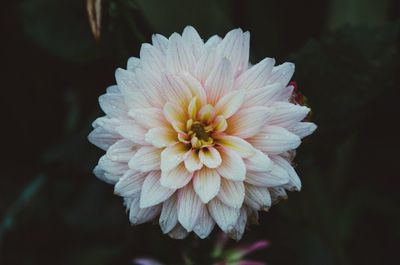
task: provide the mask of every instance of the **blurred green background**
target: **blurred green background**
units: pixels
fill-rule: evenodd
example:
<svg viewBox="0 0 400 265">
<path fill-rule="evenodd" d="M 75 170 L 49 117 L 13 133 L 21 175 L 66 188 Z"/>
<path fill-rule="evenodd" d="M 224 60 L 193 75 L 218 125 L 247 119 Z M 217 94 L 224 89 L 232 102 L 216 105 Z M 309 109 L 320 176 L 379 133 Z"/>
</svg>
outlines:
<svg viewBox="0 0 400 265">
<path fill-rule="evenodd" d="M 1 100 L 3 126 L 0 190 L 0 264 L 8 265 L 31 264 L 83 265 L 130 264 L 133 257 L 152 256 L 169 264 L 176 264 L 185 253 L 193 257 L 207 257 L 213 238 L 201 241 L 192 236 L 182 241 L 172 240 L 162 234 L 158 226 L 148 224 L 131 227 L 119 197 L 114 195 L 112 187 L 95 178 L 91 171 L 102 152 L 86 140 L 91 122 L 100 114 L 97 99 L 113 81 L 116 67 L 124 67 L 128 56 L 137 56 L 141 43 L 149 40 L 152 33 L 169 34 L 182 31 L 185 25 L 193 25 L 204 38 L 216 34 L 223 35 L 232 28 L 240 27 L 251 32 L 251 57 L 253 63 L 265 57 L 275 57 L 279 63 L 290 60 L 297 65 L 294 77 L 313 110 L 313 120 L 320 126 L 315 134 L 306 139 L 298 151 L 297 168 L 304 186 L 300 193 L 289 193 L 289 199 L 272 208 L 269 213 L 261 213 L 260 226 L 250 226 L 241 243 L 268 238 L 271 247 L 252 256 L 273 265 L 398 264 L 398 249 L 400 245 L 399 139 L 400 61 L 400 0 L 334 0 L 280 1 L 210 0 L 194 1 L 162 0 L 103 0 L 101 38 L 97 43 L 91 34 L 84 0 L 20 0 L 1 2 Z"/>
</svg>

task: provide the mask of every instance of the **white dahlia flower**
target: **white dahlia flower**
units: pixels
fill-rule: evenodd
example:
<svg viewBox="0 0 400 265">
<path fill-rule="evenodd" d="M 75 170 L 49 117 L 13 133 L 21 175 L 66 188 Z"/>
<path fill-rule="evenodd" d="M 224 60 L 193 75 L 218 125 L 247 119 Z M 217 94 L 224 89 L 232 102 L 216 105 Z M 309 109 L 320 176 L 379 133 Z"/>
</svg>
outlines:
<svg viewBox="0 0 400 265">
<path fill-rule="evenodd" d="M 252 66 L 249 62 L 249 42 L 250 34 L 239 29 L 232 30 L 223 38 L 214 36 L 204 42 L 194 28 L 187 26 L 181 35 L 174 33 L 168 38 L 155 34 L 151 44 L 143 44 L 140 51 L 140 58 L 131 57 L 128 61 L 127 70 L 117 68 L 116 75 L 117 85 L 109 87 L 106 93 L 99 98 L 100 107 L 107 114 L 93 122 L 94 129 L 89 136 L 90 142 L 106 151 L 93 171 L 98 178 L 115 185 L 115 193 L 123 197 L 132 224 L 139 224 L 158 219 L 162 231 L 174 238 L 184 238 L 191 230 L 201 238 L 207 237 L 213 229 L 215 223 L 233 238 L 241 239 L 247 223 L 258 220 L 258 211 L 268 209 L 274 201 L 287 196 L 285 190 L 301 190 L 301 181 L 291 165 L 292 151 L 300 145 L 302 138 L 312 133 L 316 128 L 315 124 L 303 121 L 311 109 L 292 102 L 294 87 L 288 84 L 294 72 L 294 65 L 288 62 L 274 67 L 275 59 L 267 58 Z"/>
</svg>

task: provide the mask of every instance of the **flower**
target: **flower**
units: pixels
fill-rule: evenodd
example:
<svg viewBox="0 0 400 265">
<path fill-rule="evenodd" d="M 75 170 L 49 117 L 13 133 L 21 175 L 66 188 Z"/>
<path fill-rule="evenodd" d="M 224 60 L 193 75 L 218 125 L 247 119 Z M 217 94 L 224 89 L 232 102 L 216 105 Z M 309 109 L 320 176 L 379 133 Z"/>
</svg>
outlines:
<svg viewBox="0 0 400 265">
<path fill-rule="evenodd" d="M 162 231 L 174 238 L 184 238 L 191 230 L 201 238 L 207 237 L 216 224 L 233 238 L 240 239 L 247 224 L 258 221 L 258 211 L 269 209 L 272 203 L 286 197 L 286 190 L 300 190 L 301 182 L 291 164 L 295 150 L 300 144 L 302 138 L 312 133 L 316 128 L 316 124 L 301 121 L 309 114 L 310 108 L 291 102 L 293 87 L 288 84 L 294 72 L 294 64 L 286 63 L 276 66 L 273 58 L 267 58 L 252 66 L 249 62 L 249 42 L 250 34 L 239 29 L 231 30 L 223 39 L 216 35 L 204 42 L 193 27 L 187 26 L 181 35 L 174 33 L 168 38 L 157 34 L 153 36 L 152 44 L 144 43 L 140 51 L 140 58 L 130 57 L 126 70 L 116 69 L 117 84 L 108 88 L 106 94 L 99 97 L 100 106 L 106 115 L 95 120 L 93 124 L 94 129 L 88 137 L 90 142 L 106 151 L 93 171 L 95 175 L 106 182 L 113 184 L 115 193 L 123 197 L 132 224 L 139 224 L 158 219 Z"/>
</svg>

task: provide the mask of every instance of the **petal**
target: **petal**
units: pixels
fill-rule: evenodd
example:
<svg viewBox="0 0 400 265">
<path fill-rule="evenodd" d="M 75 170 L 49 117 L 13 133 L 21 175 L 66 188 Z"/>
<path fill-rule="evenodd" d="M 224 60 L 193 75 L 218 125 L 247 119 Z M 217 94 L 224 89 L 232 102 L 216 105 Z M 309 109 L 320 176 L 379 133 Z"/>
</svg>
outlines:
<svg viewBox="0 0 400 265">
<path fill-rule="evenodd" d="M 129 116 L 131 116 L 135 121 L 137 123 L 143 127 L 149 129 L 162 126 L 166 126 L 168 124 L 167 123 L 163 115 L 163 111 L 161 109 L 157 108 L 142 108 L 140 109 L 131 109 L 129 112 Z"/>
<path fill-rule="evenodd" d="M 218 173 L 223 177 L 227 179 L 239 181 L 243 181 L 245 178 L 246 172 L 246 168 L 242 158 L 241 157 L 238 153 L 238 152 L 227 149 L 223 149 L 225 150 L 221 150 L 222 163 L 221 164 L 217 169 Z"/>
<path fill-rule="evenodd" d="M 179 75 L 183 81 L 190 90 L 192 94 L 193 97 L 197 97 L 200 100 L 201 104 L 201 105 L 205 105 L 207 102 L 207 100 L 205 90 L 199 81 L 188 73 L 187 72 L 183 72 L 179 74 Z"/>
<path fill-rule="evenodd" d="M 215 168 L 221 165 L 221 157 L 219 151 L 213 147 L 206 147 L 199 150 L 199 157 L 200 161 L 207 167 L 210 168 Z"/>
<path fill-rule="evenodd" d="M 274 125 L 285 127 L 289 126 L 304 119 L 310 111 L 308 107 L 297 105 L 285 102 L 275 102 L 272 106 L 275 110 L 269 122 L 269 124 Z"/>
<path fill-rule="evenodd" d="M 252 107 L 243 109 L 238 112 L 227 121 L 229 125 L 227 131 L 228 134 L 238 136 L 242 138 L 248 138 L 257 134 L 264 126 L 269 120 L 272 116 L 274 112 L 274 109 L 267 107 L 261 106 Z"/>
<path fill-rule="evenodd" d="M 104 150 L 106 150 L 113 144 L 121 138 L 118 134 L 110 132 L 101 127 L 96 127 L 88 136 L 88 141 L 94 145 Z"/>
<path fill-rule="evenodd" d="M 220 188 L 220 184 L 221 180 L 220 176 L 215 169 L 211 169 L 204 167 L 200 170 L 196 171 L 193 181 L 193 186 L 195 191 L 198 195 L 202 201 L 203 203 L 207 203 L 218 194 Z"/>
<path fill-rule="evenodd" d="M 193 173 L 194 172 L 190 172 L 185 168 L 184 163 L 182 163 L 170 171 L 162 171 L 161 174 L 161 185 L 172 189 L 176 189 L 180 188 L 184 186 L 192 179 Z"/>
<path fill-rule="evenodd" d="M 139 205 L 139 199 L 140 198 L 136 197 L 131 200 L 129 205 L 128 205 L 130 213 L 129 212 L 129 216 L 130 222 L 134 225 L 136 225 L 144 223 L 152 220 L 160 213 L 161 209 L 161 205 L 157 205 L 152 207 L 144 208 L 140 208 Z"/>
<path fill-rule="evenodd" d="M 150 70 L 159 72 L 163 71 L 164 68 L 165 70 L 165 57 L 163 53 L 160 50 L 153 46 L 147 43 L 143 43 L 141 47 L 140 52 L 141 67 L 146 68 L 146 67 Z"/>
<path fill-rule="evenodd" d="M 200 160 L 198 154 L 195 150 L 191 150 L 190 152 L 185 159 L 184 162 L 186 168 L 189 172 L 193 172 L 197 170 L 200 170 L 203 166 L 203 165 Z"/>
<path fill-rule="evenodd" d="M 106 171 L 107 173 L 115 175 L 122 175 L 128 170 L 128 166 L 127 163 L 116 162 L 109 159 L 107 155 L 103 155 L 99 160 L 98 162 L 98 166 L 102 169 Z"/>
<path fill-rule="evenodd" d="M 229 206 L 235 208 L 239 208 L 242 206 L 244 199 L 245 194 L 245 190 L 244 185 L 242 181 L 234 181 L 223 179 L 221 179 L 221 187 L 217 197 L 220 201 Z"/>
<path fill-rule="evenodd" d="M 243 33 L 242 29 L 236 29 L 227 33 L 224 38 L 218 46 L 217 50 L 220 57 L 225 57 L 229 59 L 232 63 L 232 67 L 235 73 L 239 73 L 246 69 L 248 64 L 249 58 L 249 37 L 250 37 L 248 32 Z"/>
<path fill-rule="evenodd" d="M 281 127 L 273 126 L 269 126 L 264 128 L 262 132 L 257 135 L 247 140 L 256 148 L 269 154 L 279 154 L 290 150 L 295 149 L 299 146 L 301 142 L 300 138 L 296 135 Z"/>
<path fill-rule="evenodd" d="M 159 49 L 163 54 L 165 54 L 167 49 L 168 49 L 169 41 L 167 38 L 162 35 L 158 34 L 154 34 L 152 37 L 152 43 L 154 47 Z"/>
<path fill-rule="evenodd" d="M 202 203 L 196 193 L 195 193 L 191 184 L 189 184 L 183 188 L 178 191 L 178 219 L 181 225 L 188 231 L 192 231 L 200 215 Z"/>
<path fill-rule="evenodd" d="M 194 76 L 203 84 L 204 84 L 209 76 L 211 71 L 212 71 L 216 61 L 216 50 L 214 49 L 208 49 L 203 52 L 198 61 L 194 70 Z"/>
<path fill-rule="evenodd" d="M 186 127 L 185 123 L 188 117 L 186 111 L 179 106 L 175 104 L 168 102 L 164 105 L 163 111 L 164 115 L 167 120 L 173 127 L 177 132 L 181 132 L 183 133 L 186 128 Z"/>
<path fill-rule="evenodd" d="M 196 30 L 191 26 L 186 26 L 182 34 L 182 38 L 197 59 L 202 53 L 204 48 L 204 44 L 203 41 Z"/>
<path fill-rule="evenodd" d="M 226 119 L 221 115 L 220 115 L 215 118 L 213 123 L 214 129 L 214 131 L 218 132 L 222 132 L 226 130 L 228 127 L 228 125 Z"/>
<path fill-rule="evenodd" d="M 201 204 L 201 211 L 196 224 L 193 230 L 198 236 L 202 239 L 206 238 L 211 232 L 215 226 L 215 222 L 212 217 L 211 217 L 205 204 Z"/>
<path fill-rule="evenodd" d="M 150 143 L 154 146 L 160 148 L 173 144 L 177 142 L 177 134 L 174 130 L 164 127 L 160 127 L 156 128 L 153 128 L 148 131 L 145 136 L 145 138 L 146 142 Z"/>
<path fill-rule="evenodd" d="M 223 135 L 216 135 L 218 134 L 214 135 L 213 136 L 214 139 L 218 140 L 218 143 L 224 147 L 225 147 L 238 152 L 241 157 L 247 157 L 251 156 L 255 154 L 255 150 L 251 144 L 244 140 L 240 138 L 235 136 Z"/>
<path fill-rule="evenodd" d="M 299 191 L 301 190 L 301 181 L 298 175 L 294 169 L 287 160 L 283 158 L 280 156 L 275 156 L 272 158 L 276 166 L 280 167 L 280 168 L 286 172 L 287 172 L 289 178 L 289 182 L 286 186 L 289 188 L 287 189 Z"/>
<path fill-rule="evenodd" d="M 273 205 L 274 204 L 275 204 L 282 200 L 288 199 L 287 198 L 287 194 L 284 188 L 282 187 L 273 187 L 275 188 L 270 188 L 268 189 L 270 193 Z"/>
<path fill-rule="evenodd" d="M 105 113 L 111 117 L 126 117 L 127 115 L 128 109 L 124 101 L 122 94 L 110 93 L 106 93 L 108 94 L 101 95 L 99 98 L 99 103 L 101 108 Z"/>
<path fill-rule="evenodd" d="M 160 226 L 164 234 L 168 233 L 175 227 L 178 222 L 177 211 L 177 197 L 174 193 L 170 198 L 165 201 L 164 201 L 161 212 L 160 216 L 159 221 Z"/>
<path fill-rule="evenodd" d="M 301 138 L 303 138 L 307 136 L 312 134 L 317 128 L 317 125 L 313 124 L 315 123 L 307 122 L 299 122 L 297 123 L 296 123 L 292 126 L 288 128 L 289 131 L 297 135 Z"/>
<path fill-rule="evenodd" d="M 207 205 L 210 214 L 218 225 L 224 232 L 228 232 L 233 229 L 239 216 L 241 210 L 233 208 L 226 205 L 216 198 L 212 199 Z"/>
<path fill-rule="evenodd" d="M 164 171 L 170 171 L 181 163 L 189 153 L 190 149 L 185 145 L 181 143 L 176 143 L 176 144 L 166 147 L 161 153 L 161 170 Z"/>
<path fill-rule="evenodd" d="M 127 66 L 127 71 L 134 72 L 136 68 L 137 68 L 140 62 L 140 59 L 136 57 L 130 57 L 129 59 L 128 57 Z"/>
<path fill-rule="evenodd" d="M 97 164 L 93 170 L 93 174 L 99 179 L 109 184 L 113 184 L 112 185 L 116 184 L 121 177 L 121 175 L 117 175 L 111 174 L 108 173 L 99 166 Z"/>
<path fill-rule="evenodd" d="M 259 150 L 256 150 L 256 151 L 255 155 L 249 157 L 244 160 L 246 167 L 248 170 L 257 171 L 262 171 L 260 172 L 268 171 L 271 169 L 272 163 L 269 157 L 265 154 Z"/>
<path fill-rule="evenodd" d="M 118 141 L 108 148 L 107 153 L 106 153 L 109 159 L 116 162 L 127 162 L 134 156 L 136 149 L 136 145 L 132 142 L 126 139 L 123 139 Z"/>
<path fill-rule="evenodd" d="M 288 183 L 289 181 L 289 177 L 288 172 L 281 167 L 274 163 L 273 163 L 271 167 L 271 170 L 267 172 L 257 172 L 248 170 L 246 176 L 245 182 L 257 186 L 271 187 L 280 186 Z"/>
<path fill-rule="evenodd" d="M 241 239 L 244 233 L 246 227 L 247 219 L 247 212 L 245 207 L 242 207 L 240 210 L 240 214 L 235 225 L 233 229 L 229 231 L 229 237 L 230 237 L 235 240 L 238 241 Z M 245 264 L 239 264 L 242 265 L 252 265 L 247 263 L 243 263 Z M 253 265 L 262 265 L 256 263 Z"/>
<path fill-rule="evenodd" d="M 286 86 L 289 82 L 294 73 L 295 67 L 294 63 L 289 63 L 287 62 L 273 68 L 272 73 L 271 73 L 267 82 L 269 84 L 276 83 L 278 82 Z"/>
<path fill-rule="evenodd" d="M 230 61 L 226 58 L 222 58 L 220 62 L 213 70 L 208 77 L 205 83 L 205 88 L 207 96 L 208 102 L 214 106 L 222 96 L 232 89 L 234 77 L 233 72 Z"/>
<path fill-rule="evenodd" d="M 267 85 L 267 86 L 255 89 L 249 90 L 246 93 L 243 105 L 242 107 L 245 108 L 257 106 L 266 106 L 271 105 L 272 102 L 276 100 L 276 99 L 280 94 L 280 93 L 282 89 L 283 91 L 284 87 L 283 85 L 279 83 L 274 83 L 276 84 Z"/>
<path fill-rule="evenodd" d="M 128 197 L 137 196 L 139 195 L 142 188 L 142 186 L 146 177 L 148 173 L 146 172 L 142 172 L 134 170 L 128 170 L 119 180 L 116 184 L 114 188 L 114 193 L 120 196 L 124 197 Z"/>
<path fill-rule="evenodd" d="M 237 81 L 235 83 L 235 87 L 239 89 L 256 89 L 265 86 L 275 63 L 275 60 L 272 58 L 266 58 L 261 61 L 255 65 L 250 68 L 238 77 Z"/>
<path fill-rule="evenodd" d="M 139 171 L 146 172 L 154 170 L 160 170 L 161 158 L 160 160 L 161 153 L 161 149 L 151 146 L 144 146 L 140 148 L 139 148 L 135 154 L 130 160 L 129 163 L 129 167 L 132 169 L 138 170 Z"/>
<path fill-rule="evenodd" d="M 116 128 L 116 131 L 123 137 L 135 143 L 145 145 L 147 144 L 144 139 L 146 133 L 146 129 L 139 125 L 135 123 L 133 123 L 129 125 L 123 125 Z"/>
<path fill-rule="evenodd" d="M 167 72 L 162 73 L 162 81 L 163 89 L 164 89 L 163 93 L 166 99 L 170 102 L 178 105 L 185 109 L 188 105 L 192 97 L 192 94 L 189 88 L 182 80 L 182 79 L 177 76 Z"/>
<path fill-rule="evenodd" d="M 237 112 L 242 105 L 245 95 L 245 91 L 243 90 L 238 90 L 229 93 L 222 97 L 218 102 L 215 107 L 215 108 L 217 115 L 221 115 L 227 119 Z"/>
<path fill-rule="evenodd" d="M 179 34 L 173 33 L 169 39 L 169 46 L 166 52 L 167 60 L 167 68 L 174 73 L 178 73 L 184 71 L 190 72 L 195 64 L 195 58 L 193 54 L 188 47 L 184 42 Z"/>
<path fill-rule="evenodd" d="M 186 238 L 189 233 L 189 232 L 178 223 L 172 231 L 168 234 L 171 238 L 176 239 L 182 239 Z"/>
<path fill-rule="evenodd" d="M 245 188 L 245 200 L 244 200 L 247 206 L 253 209 L 258 210 L 268 210 L 271 205 L 271 198 L 270 193 L 269 193 L 267 188 L 263 187 L 259 187 L 251 185 L 246 185 Z"/>
<path fill-rule="evenodd" d="M 151 171 L 147 176 L 143 184 L 140 199 L 140 208 L 145 208 L 156 205 L 168 199 L 175 191 L 175 189 L 170 189 L 163 186 L 160 182 L 160 171 Z"/>
<path fill-rule="evenodd" d="M 115 73 L 115 77 L 118 85 L 119 90 L 120 90 L 124 97 L 125 102 L 128 106 L 136 108 L 144 107 L 144 108 L 152 106 L 148 100 L 143 93 L 143 91 L 138 87 L 138 83 L 136 79 L 136 75 L 133 73 L 120 68 L 118 68 Z"/>
<path fill-rule="evenodd" d="M 213 119 L 215 116 L 215 110 L 213 106 L 209 104 L 202 106 L 201 108 L 198 112 L 197 115 L 197 119 L 202 122 L 204 123 L 208 123 L 213 120 Z"/>
</svg>

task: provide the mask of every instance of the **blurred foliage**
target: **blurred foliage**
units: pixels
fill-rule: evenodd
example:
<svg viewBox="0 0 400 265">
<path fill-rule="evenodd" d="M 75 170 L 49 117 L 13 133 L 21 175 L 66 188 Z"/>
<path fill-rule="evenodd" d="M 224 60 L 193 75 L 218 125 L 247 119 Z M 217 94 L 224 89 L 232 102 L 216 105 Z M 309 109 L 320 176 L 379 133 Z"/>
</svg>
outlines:
<svg viewBox="0 0 400 265">
<path fill-rule="evenodd" d="M 317 132 L 303 143 L 298 152 L 296 168 L 304 182 L 301 193 L 290 193 L 289 200 L 272 208 L 270 213 L 261 214 L 260 226 L 251 226 L 244 238 L 243 243 L 267 238 L 272 244 L 268 251 L 255 254 L 255 259 L 266 261 L 271 265 L 294 264 L 320 265 L 339 264 L 397 264 L 396 251 L 400 243 L 400 228 L 398 156 L 398 132 L 395 128 L 400 112 L 398 108 L 400 61 L 400 5 L 398 1 L 362 0 L 252 1 L 104 0 L 101 38 L 98 44 L 92 39 L 84 1 L 23 0 L 2 4 L 1 23 L 4 38 L 1 43 L 6 68 L 3 72 L 5 92 L 1 98 L 6 120 L 3 176 L 0 187 L 0 224 L 4 227 L 0 241 L 0 264 L 10 265 L 29 264 L 129 264 L 136 256 L 152 256 L 169 264 L 176 262 L 183 256 L 190 257 L 202 265 L 211 251 L 212 239 L 198 240 L 191 237 L 183 241 L 172 240 L 162 235 L 159 227 L 148 224 L 131 228 L 119 197 L 113 194 L 112 187 L 96 179 L 90 172 L 102 152 L 86 141 L 91 121 L 100 114 L 97 99 L 113 81 L 115 67 L 124 67 L 128 56 L 137 56 L 141 43 L 149 40 L 153 32 L 167 34 L 182 30 L 185 25 L 193 24 L 205 38 L 215 33 L 222 35 L 231 28 L 239 26 L 252 32 L 252 61 L 256 62 L 266 56 L 276 56 L 278 61 L 289 60 L 296 63 L 295 79 L 302 93 L 306 94 L 313 111 L 313 119 L 319 126 Z M 35 177 L 44 173 L 47 177 L 40 180 L 40 188 L 30 189 Z"/>
</svg>

